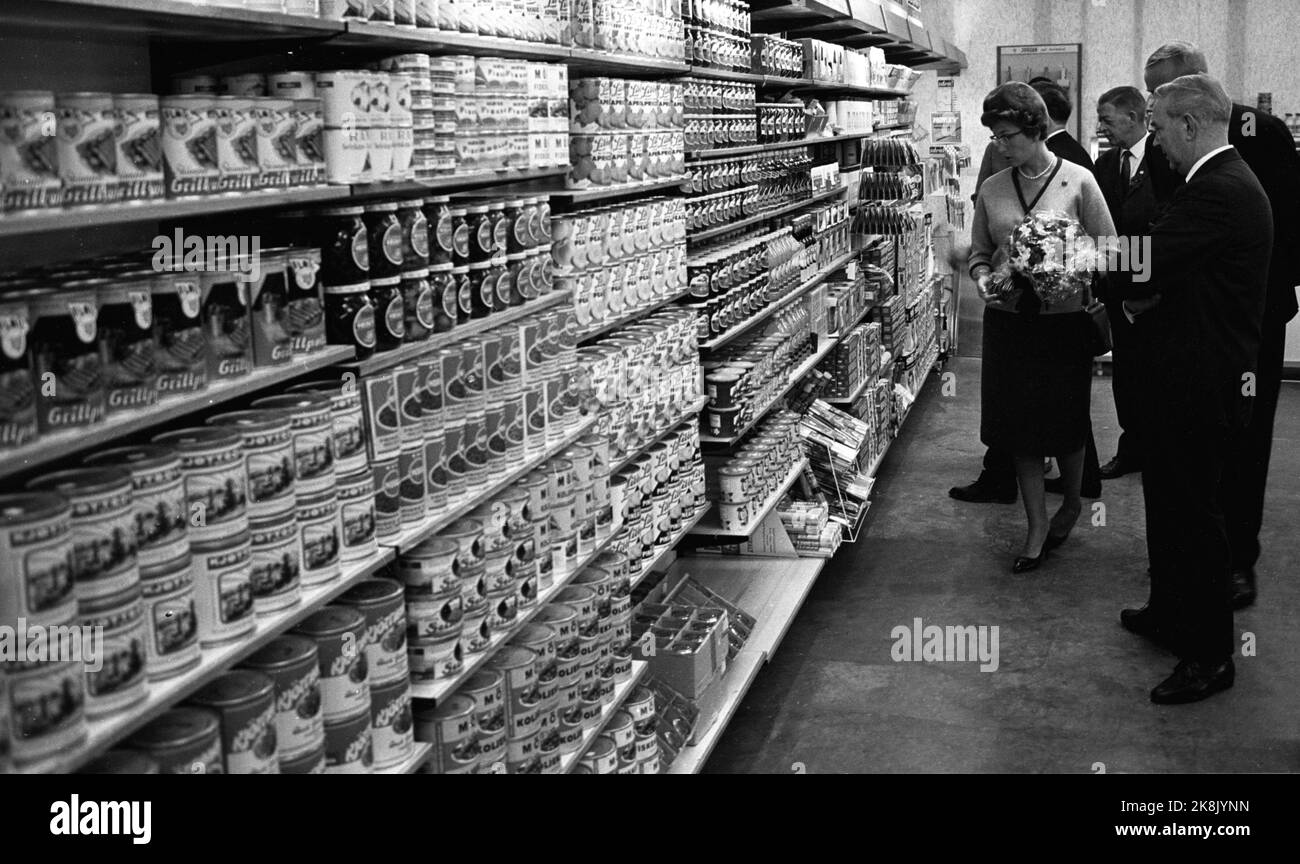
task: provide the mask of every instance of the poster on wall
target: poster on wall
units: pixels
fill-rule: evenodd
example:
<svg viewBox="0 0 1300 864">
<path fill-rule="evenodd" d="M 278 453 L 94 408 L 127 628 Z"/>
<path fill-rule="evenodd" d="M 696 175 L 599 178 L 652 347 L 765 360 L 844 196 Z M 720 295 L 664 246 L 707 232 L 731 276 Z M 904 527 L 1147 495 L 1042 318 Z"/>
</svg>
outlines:
<svg viewBox="0 0 1300 864">
<path fill-rule="evenodd" d="M 997 46 L 998 85 L 1015 80 L 1030 84 L 1036 79 L 1045 78 L 1060 86 L 1066 91 L 1072 106 L 1072 115 L 1067 127 L 1077 140 L 1083 140 L 1081 133 L 1080 86 L 1081 68 L 1081 43 L 1064 44 Z"/>
<path fill-rule="evenodd" d="M 937 111 L 931 113 L 932 143 L 936 145 L 951 144 L 958 144 L 962 143 L 961 116 L 960 112 L 950 111 Z"/>
</svg>

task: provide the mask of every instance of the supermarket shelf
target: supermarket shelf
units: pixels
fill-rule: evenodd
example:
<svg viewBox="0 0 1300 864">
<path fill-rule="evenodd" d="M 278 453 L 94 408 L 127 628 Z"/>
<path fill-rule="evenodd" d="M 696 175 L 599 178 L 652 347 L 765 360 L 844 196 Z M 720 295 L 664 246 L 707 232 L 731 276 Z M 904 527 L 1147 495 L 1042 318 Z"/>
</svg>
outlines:
<svg viewBox="0 0 1300 864">
<path fill-rule="evenodd" d="M 691 572 L 696 580 L 754 617 L 757 623 L 745 646 L 745 650 L 759 651 L 770 662 L 825 566 L 825 558 L 760 558 L 752 556 L 683 558 L 679 566 Z"/>
<path fill-rule="evenodd" d="M 649 662 L 633 660 L 632 678 L 616 685 L 612 702 L 602 708 L 602 713 L 597 725 L 583 732 L 582 740 L 578 749 L 561 757 L 561 774 L 571 773 L 586 752 L 605 728 L 615 713 L 620 710 L 622 704 L 634 689 L 642 682 L 648 671 Z"/>
<path fill-rule="evenodd" d="M 438 701 L 444 699 L 456 691 L 460 685 L 481 668 L 501 646 L 509 642 L 517 632 L 557 595 L 586 567 L 605 550 L 616 534 L 618 525 L 603 536 L 598 536 L 591 552 L 579 560 L 574 567 L 562 574 L 555 573 L 552 586 L 539 592 L 537 602 L 526 610 L 520 610 L 514 624 L 507 630 L 494 635 L 486 649 L 466 659 L 461 671 L 452 677 L 431 682 L 413 682 L 411 691 L 414 698 Z"/>
<path fill-rule="evenodd" d="M 797 481 L 808 464 L 807 459 L 802 459 L 792 467 L 778 488 L 765 503 L 761 511 L 753 516 L 743 531 L 726 531 L 720 526 L 719 515 L 710 509 L 711 518 L 700 522 L 692 532 L 697 535 L 731 537 L 748 537 L 756 531 L 766 517 L 776 506 L 787 490 Z"/>
<path fill-rule="evenodd" d="M 867 376 L 852 392 L 848 397 L 840 398 L 825 398 L 821 399 L 828 404 L 834 406 L 850 406 L 860 397 L 869 384 L 873 384 L 879 378 Z"/>
<path fill-rule="evenodd" d="M 167 398 L 148 408 L 112 416 L 97 425 L 39 437 L 34 442 L 0 454 L 0 479 L 35 469 L 80 452 L 110 444 L 119 439 L 157 427 L 190 414 L 202 411 L 290 381 L 314 371 L 347 361 L 354 356 L 354 349 L 346 346 L 327 346 L 322 350 L 282 366 L 258 369 L 241 378 L 210 384 L 205 390 Z"/>
<path fill-rule="evenodd" d="M 397 181 L 353 185 L 350 194 L 354 198 L 370 198 L 406 195 L 411 196 L 439 192 L 448 192 L 485 186 L 495 186 L 561 176 L 567 173 L 569 169 L 567 165 L 540 168 L 506 169 L 449 175 L 427 180 Z"/>
<path fill-rule="evenodd" d="M 774 313 L 814 288 L 857 256 L 858 252 L 849 252 L 833 260 L 830 265 L 785 296 L 770 304 L 758 313 L 714 338 L 705 342 L 700 345 L 701 350 L 712 350 L 724 345 L 768 318 Z"/>
<path fill-rule="evenodd" d="M 722 708 L 715 716 L 713 722 L 696 744 L 683 748 L 668 770 L 667 774 L 696 774 L 700 772 L 763 665 L 764 658 L 761 652 L 744 650 L 735 657 L 722 677 L 713 686 L 723 688 L 720 694 Z"/>
<path fill-rule="evenodd" d="M 346 47 L 397 49 L 405 48 L 433 53 L 473 51 L 474 55 L 539 60 L 563 60 L 569 58 L 570 50 L 567 46 L 473 34 L 459 33 L 434 29 L 418 29 L 398 27 L 390 24 L 348 21 L 345 33 L 330 44 Z"/>
<path fill-rule="evenodd" d="M 912 128 L 914 124 L 910 122 L 908 123 L 898 123 L 881 125 L 877 125 L 875 128 L 875 132 L 881 132 L 903 130 Z"/>
<path fill-rule="evenodd" d="M 343 32 L 343 23 L 319 18 L 208 5 L 180 0 L 4 0 L 0 22 L 82 33 L 117 33 L 164 37 L 173 40 L 221 41 L 280 38 L 293 39 L 327 38 Z"/>
<path fill-rule="evenodd" d="M 579 336 L 578 341 L 581 344 L 592 340 L 611 331 L 638 320 L 668 305 L 688 296 L 690 292 L 688 287 L 674 295 L 657 300 L 652 304 L 627 313 L 615 319 L 603 323 Z"/>
<path fill-rule="evenodd" d="M 593 429 L 596 424 L 595 416 L 588 418 L 556 444 L 547 447 L 544 452 L 524 461 L 522 465 L 508 472 L 481 492 L 466 495 L 448 510 L 419 524 L 404 530 L 395 541 L 390 541 L 383 544 L 404 553 L 471 512 L 478 506 L 506 489 L 548 460 L 564 450 Z"/>
<path fill-rule="evenodd" d="M 203 650 L 201 664 L 188 672 L 167 680 L 149 685 L 145 700 L 117 714 L 88 722 L 89 736 L 80 747 L 51 761 L 33 766 L 31 772 L 69 772 L 77 769 L 114 744 L 162 714 L 177 702 L 196 691 L 235 664 L 249 656 L 363 579 L 369 576 L 394 559 L 392 550 L 382 548 L 366 561 L 345 564 L 341 577 L 326 585 L 303 589 L 301 602 L 297 606 L 257 619 L 257 628 L 252 635 L 231 644 Z"/>
<path fill-rule="evenodd" d="M 691 66 L 688 71 L 689 75 L 696 77 L 704 77 L 722 80 L 750 83 L 760 86 L 764 83 L 765 76 L 757 73 L 718 69 L 707 67 Z"/>
<path fill-rule="evenodd" d="M 697 509 L 695 515 L 681 525 L 677 533 L 673 535 L 667 547 L 653 557 L 650 561 L 643 565 L 641 572 L 635 577 L 630 580 L 630 589 L 633 590 L 653 572 L 655 568 L 669 551 L 673 550 L 711 510 L 714 502 L 707 502 L 705 506 Z"/>
<path fill-rule="evenodd" d="M 0 216 L 0 237 L 24 235 L 43 231 L 70 230 L 205 216 L 230 212 L 338 201 L 349 197 L 351 191 L 345 186 L 323 186 L 289 190 L 266 190 L 201 198 L 127 203 L 112 205 L 16 212 Z"/>
<path fill-rule="evenodd" d="M 775 150 L 803 147 L 831 142 L 871 137 L 877 133 L 873 132 L 857 132 L 834 135 L 815 136 L 799 140 L 788 141 L 701 150 L 687 151 L 686 158 L 687 162 L 713 158 L 719 158 L 759 153 Z"/>
<path fill-rule="evenodd" d="M 573 204 L 578 204 L 594 201 L 638 195 L 653 191 L 680 188 L 689 178 L 684 175 L 670 178 L 665 178 L 649 181 L 638 181 L 606 187 L 599 187 L 577 190 L 565 190 L 547 192 L 552 198 L 565 200 Z"/>
<path fill-rule="evenodd" d="M 767 210 L 761 213 L 728 223 L 708 230 L 688 232 L 687 239 L 689 243 L 696 243 L 789 213 L 796 211 L 807 205 L 829 199 L 843 193 L 847 187 L 840 185 L 785 205 Z"/>
<path fill-rule="evenodd" d="M 749 421 L 734 435 L 724 438 L 703 434 L 699 435 L 701 444 L 730 448 L 746 436 L 785 396 L 799 381 L 815 368 L 818 363 L 832 350 L 839 340 L 827 337 L 824 344 L 799 366 L 791 374 L 785 385 L 776 396 L 759 411 L 755 412 Z"/>
<path fill-rule="evenodd" d="M 429 758 L 432 753 L 433 743 L 416 741 L 410 756 L 401 763 L 392 767 L 374 770 L 374 774 L 398 775 L 415 774 L 419 769 Z"/>
<path fill-rule="evenodd" d="M 370 375 L 418 359 L 450 345 L 461 342 L 470 337 L 514 322 L 543 310 L 569 301 L 571 295 L 566 291 L 552 293 L 501 313 L 470 321 L 449 331 L 433 334 L 425 341 L 404 345 L 394 350 L 374 355 L 367 359 L 343 364 L 360 376 Z"/>
<path fill-rule="evenodd" d="M 805 90 L 823 93 L 850 94 L 880 99 L 903 98 L 911 95 L 911 91 L 854 84 L 846 84 L 841 82 L 813 81 L 813 83 L 800 88 Z"/>
<path fill-rule="evenodd" d="M 659 58 L 652 58 L 613 54 L 605 51 L 583 48 L 574 48 L 568 51 L 570 76 L 595 74 L 600 75 L 670 76 L 687 74 L 689 67 L 683 62 L 674 62 Z"/>
<path fill-rule="evenodd" d="M 611 467 L 610 471 L 611 475 L 620 472 L 638 458 L 646 453 L 672 431 L 698 415 L 708 403 L 708 397 L 702 396 L 690 404 L 683 413 L 672 423 L 659 432 L 650 440 L 636 450 L 626 455 Z"/>
</svg>

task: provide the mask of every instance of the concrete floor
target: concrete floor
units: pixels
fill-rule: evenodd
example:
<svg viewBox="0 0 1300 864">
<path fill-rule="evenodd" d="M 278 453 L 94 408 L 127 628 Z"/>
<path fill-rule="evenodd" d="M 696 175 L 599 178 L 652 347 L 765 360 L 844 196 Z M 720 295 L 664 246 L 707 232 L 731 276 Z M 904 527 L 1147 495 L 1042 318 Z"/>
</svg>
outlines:
<svg viewBox="0 0 1300 864">
<path fill-rule="evenodd" d="M 1285 384 L 1277 422 L 1257 605 L 1237 615 L 1238 630 L 1255 636 L 1257 657 L 1238 657 L 1235 688 L 1194 706 L 1152 706 L 1147 692 L 1171 671 L 1177 659 L 1119 627 L 1118 610 L 1146 600 L 1144 517 L 1139 476 L 1130 476 L 1105 484 L 1104 526 L 1081 520 L 1069 541 L 1036 573 L 1015 577 L 1008 571 L 1025 528 L 1021 506 L 961 504 L 946 496 L 948 487 L 975 479 L 983 449 L 978 440 L 979 360 L 959 357 L 948 364 L 956 390 L 950 397 L 932 377 L 881 469 L 864 534 L 829 563 L 774 658 L 765 666 L 705 768 L 712 773 L 750 773 L 835 772 L 1294 772 L 1300 770 L 1300 629 L 1296 628 L 1300 537 L 1294 531 L 1300 507 L 1300 384 Z M 1000 668 L 982 673 L 974 662 L 893 662 L 891 630 L 919 618 L 926 624 L 999 626 Z M 1103 462 L 1113 454 L 1118 434 L 1108 378 L 1097 378 L 1093 396 L 1094 429 Z M 979 348 L 974 326 L 961 334 L 964 349 Z"/>
</svg>

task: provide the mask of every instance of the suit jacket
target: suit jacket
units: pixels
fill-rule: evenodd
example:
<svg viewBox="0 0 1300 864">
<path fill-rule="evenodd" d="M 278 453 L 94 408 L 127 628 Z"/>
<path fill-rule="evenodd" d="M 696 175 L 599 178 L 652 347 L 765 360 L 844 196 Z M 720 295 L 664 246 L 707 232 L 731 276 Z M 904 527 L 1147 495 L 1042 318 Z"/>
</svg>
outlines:
<svg viewBox="0 0 1300 864">
<path fill-rule="evenodd" d="M 1295 286 L 1300 283 L 1300 159 L 1293 139 L 1284 122 L 1276 117 L 1239 104 L 1233 104 L 1229 129 L 1229 143 L 1233 145 L 1258 179 L 1270 202 L 1274 229 L 1274 245 L 1269 267 L 1269 290 L 1265 321 L 1284 324 L 1298 313 Z M 1252 114 L 1254 130 L 1248 130 L 1246 123 Z"/>
<path fill-rule="evenodd" d="M 1141 163 L 1130 166 L 1131 180 L 1127 189 L 1122 189 L 1119 166 L 1122 149 L 1118 146 L 1100 154 L 1094 169 L 1094 174 L 1105 198 L 1119 235 L 1147 235 L 1151 226 L 1169 204 L 1176 189 L 1182 185 L 1182 180 L 1171 167 L 1164 153 L 1157 147 L 1153 138 L 1149 137 Z M 1112 309 L 1112 326 L 1123 327 L 1128 323 L 1118 308 L 1131 275 L 1122 269 L 1107 274 L 1105 279 L 1099 279 L 1095 289 Z"/>
<path fill-rule="evenodd" d="M 1092 170 L 1094 165 L 1087 151 L 1066 130 L 1047 139 L 1047 147 L 1053 154 Z M 991 142 L 985 149 L 972 200 L 977 198 L 979 189 L 989 177 L 1011 166 L 1011 162 Z"/>
<path fill-rule="evenodd" d="M 1159 304 L 1142 315 L 1146 341 L 1142 371 L 1144 404 L 1161 429 L 1197 424 L 1236 429 L 1248 421 L 1252 400 L 1245 393 L 1243 374 L 1255 371 L 1268 281 L 1260 262 L 1268 260 L 1272 247 L 1272 221 L 1267 195 L 1238 152 L 1229 149 L 1208 160 L 1174 196 L 1167 211 L 1151 226 L 1150 282 L 1130 284 L 1129 296 L 1162 294 Z"/>
</svg>

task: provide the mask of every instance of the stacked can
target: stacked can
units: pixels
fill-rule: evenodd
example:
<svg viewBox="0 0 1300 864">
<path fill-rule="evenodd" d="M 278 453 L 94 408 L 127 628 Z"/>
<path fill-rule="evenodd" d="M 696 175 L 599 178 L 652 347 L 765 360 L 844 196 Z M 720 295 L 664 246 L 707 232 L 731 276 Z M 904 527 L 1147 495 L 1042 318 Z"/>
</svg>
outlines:
<svg viewBox="0 0 1300 864">
<path fill-rule="evenodd" d="M 253 409 L 288 413 L 291 423 L 295 482 L 294 495 L 302 547 L 302 587 L 313 587 L 333 581 L 341 574 L 340 559 L 343 533 L 335 468 L 333 408 L 329 396 L 319 393 L 304 392 L 257 399 L 252 404 Z"/>
<path fill-rule="evenodd" d="M 443 774 L 473 774 L 480 769 L 480 732 L 475 700 L 469 696 L 458 693 L 445 700 L 439 700 L 436 704 L 418 701 L 414 705 L 414 731 L 416 740 L 434 744 L 432 756 L 422 768 L 422 773 Z M 487 765 L 500 764 L 504 769 L 504 758 L 496 758 Z M 495 734 L 500 738 L 505 734 L 503 729 Z"/>
<path fill-rule="evenodd" d="M 609 705 L 613 700 L 616 681 L 615 676 L 613 651 L 614 621 L 612 614 L 612 593 L 614 589 L 613 576 L 609 571 L 593 565 L 584 569 L 571 584 L 575 588 L 586 588 L 595 595 L 596 619 L 593 647 L 595 656 L 594 667 L 594 684 L 587 680 L 584 667 L 584 684 L 596 687 L 596 695 L 602 705 Z M 580 634 L 580 642 L 585 644 L 585 636 Z M 584 723 L 589 720 L 584 710 Z"/>
<path fill-rule="evenodd" d="M 449 537 L 433 537 L 398 558 L 398 574 L 404 585 L 407 629 L 406 638 L 409 664 L 412 681 L 427 682 L 452 676 L 462 669 L 463 659 L 462 635 L 465 614 L 460 571 L 460 545 Z"/>
<path fill-rule="evenodd" d="M 429 54 L 410 53 L 387 58 L 378 63 L 381 70 L 391 73 L 398 82 L 398 99 L 394 117 L 398 120 L 399 152 L 408 152 L 412 155 L 405 175 L 406 179 L 426 180 L 433 176 L 432 167 L 433 162 L 432 145 L 434 140 L 435 120 L 433 113 L 433 88 Z M 409 117 L 410 125 L 404 123 Z M 401 105 L 403 96 L 406 101 Z"/>
<path fill-rule="evenodd" d="M 292 632 L 315 642 L 319 662 L 322 711 L 325 723 L 326 773 L 371 773 L 374 761 L 371 712 L 370 665 L 366 650 L 367 616 L 357 609 L 347 606 L 327 606 L 307 618 Z"/>
<path fill-rule="evenodd" d="M 279 774 L 280 768 L 277 754 L 276 703 L 275 682 L 265 674 L 250 670 L 236 670 L 224 674 L 190 698 L 189 704 L 217 715 L 220 732 L 221 755 L 223 774 Z"/>
<path fill-rule="evenodd" d="M 402 525 L 410 525 L 423 521 L 428 514 L 427 477 L 425 467 L 425 423 L 423 415 L 423 391 L 424 379 L 418 364 L 412 363 L 396 367 L 392 373 L 396 385 L 397 413 L 400 446 L 398 460 L 398 470 L 401 477 L 399 510 Z"/>
<path fill-rule="evenodd" d="M 30 626 L 64 626 L 76 624 L 79 590 L 74 569 L 72 506 L 60 493 L 40 492 L 0 496 L 0 604 L 7 627 L 22 619 Z M 35 763 L 80 745 L 87 733 L 85 721 L 87 674 L 81 658 L 51 664 L 45 657 L 18 657 L 0 664 L 0 727 L 9 718 L 0 752 L 8 752 L 17 767 Z"/>
<path fill-rule="evenodd" d="M 559 603 L 573 609 L 577 648 L 577 694 L 569 693 L 565 703 L 567 724 L 571 725 L 575 720 L 585 731 L 598 724 L 602 711 L 602 678 L 608 678 L 600 662 L 600 635 L 601 623 L 598 590 L 601 578 L 608 579 L 604 573 L 579 574 L 589 580 L 586 585 L 573 584 L 561 591 L 556 598 Z M 596 580 L 595 588 L 590 580 Z"/>
<path fill-rule="evenodd" d="M 768 417 L 751 437 L 730 458 L 714 460 L 708 466 L 706 491 L 711 499 L 718 501 L 720 523 L 724 530 L 743 531 L 768 500 L 778 491 L 793 466 L 803 460 L 802 445 L 798 432 L 799 414 L 782 410 Z"/>
<path fill-rule="evenodd" d="M 456 134 L 458 130 L 458 120 L 456 94 L 456 59 L 448 57 L 431 57 L 429 71 L 431 98 L 429 103 L 432 114 L 432 135 L 426 124 L 424 136 L 417 133 L 416 150 L 426 157 L 417 169 L 417 179 L 428 179 L 432 177 L 453 175 L 457 170 L 456 155 Z M 423 168 L 423 177 L 419 172 L 419 168 Z"/>
<path fill-rule="evenodd" d="M 629 577 L 634 580 L 640 578 L 651 561 L 672 545 L 684 525 L 707 505 L 704 483 L 704 466 L 700 460 L 698 430 L 691 425 L 668 434 L 661 442 L 620 472 L 611 483 L 613 506 L 621 508 L 624 523 L 611 544 L 611 550 L 626 558 Z"/>
<path fill-rule="evenodd" d="M 374 768 L 381 769 L 401 764 L 411 753 L 414 743 L 407 647 L 407 622 L 402 584 L 389 579 L 376 578 L 363 581 L 341 596 L 338 603 L 357 609 L 366 616 L 366 629 L 361 645 L 368 666 L 371 692 L 370 707 L 373 746 Z"/>
<path fill-rule="evenodd" d="M 538 738 L 535 747 L 538 758 L 539 773 L 548 774 L 560 773 L 562 742 L 560 731 L 560 704 L 559 683 L 557 675 L 557 635 L 555 629 L 547 624 L 534 622 L 523 626 L 513 637 L 511 645 L 528 649 L 536 655 L 535 674 L 535 691 L 538 713 L 536 728 Z"/>
<path fill-rule="evenodd" d="M 542 742 L 538 727 L 541 717 L 541 707 L 537 677 L 539 657 L 536 652 L 528 648 L 511 645 L 504 647 L 490 658 L 487 668 L 502 673 L 505 687 L 506 763 L 508 773 L 517 774 L 541 773 Z"/>
<path fill-rule="evenodd" d="M 279 766 L 282 773 L 305 773 L 296 768 L 304 761 L 315 764 L 324 762 L 325 731 L 320 681 L 321 675 L 317 645 L 313 640 L 302 636 L 284 635 L 275 639 L 243 663 L 243 667 L 267 675 L 274 683 L 274 724 Z"/>
</svg>

